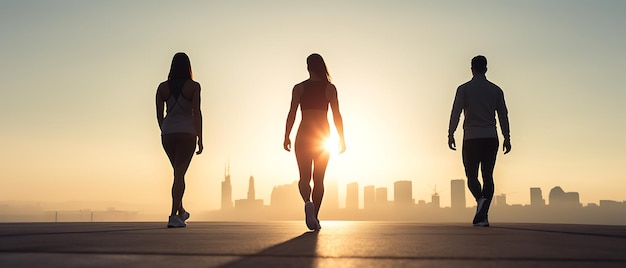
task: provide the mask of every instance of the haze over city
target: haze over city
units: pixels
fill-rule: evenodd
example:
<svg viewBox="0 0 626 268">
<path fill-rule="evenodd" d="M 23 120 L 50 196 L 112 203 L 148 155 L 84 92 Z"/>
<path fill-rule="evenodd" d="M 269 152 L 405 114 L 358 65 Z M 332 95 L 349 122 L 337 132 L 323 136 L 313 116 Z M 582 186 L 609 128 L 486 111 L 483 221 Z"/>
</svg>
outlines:
<svg viewBox="0 0 626 268">
<path fill-rule="evenodd" d="M 295 157 L 281 148 L 292 86 L 307 78 L 305 59 L 311 52 L 323 55 L 337 89 L 345 127 L 347 151 L 342 155 L 332 154 L 326 178 L 337 182 L 340 203 L 345 199 L 345 185 L 352 182 L 391 189 L 396 181 L 411 180 L 414 200 L 430 200 L 435 187 L 441 196 L 450 196 L 450 180 L 465 179 L 460 153 L 449 150 L 446 143 L 448 121 L 456 87 L 470 79 L 470 59 L 480 53 L 489 59 L 487 77 L 503 88 L 509 110 L 512 150 L 507 156 L 499 152 L 495 172 L 496 195 L 505 194 L 509 204 L 530 204 L 529 187 L 542 187 L 545 196 L 555 185 L 580 194 L 580 204 L 626 200 L 626 152 L 626 141 L 619 135 L 626 132 L 626 113 L 619 111 L 626 101 L 621 79 L 626 70 L 625 1 L 536 1 L 487 3 L 402 1 L 350 1 L 310 3 L 239 1 L 194 1 L 182 3 L 144 1 L 85 2 L 81 1 L 5 1 L 0 4 L 1 51 L 0 74 L 4 103 L 0 105 L 2 192 L 0 202 L 59 204 L 58 209 L 69 203 L 100 211 L 109 208 L 167 214 L 170 202 L 171 168 L 161 146 L 154 108 L 155 87 L 166 79 L 172 55 L 181 50 L 190 56 L 195 81 L 201 83 L 205 153 L 194 157 L 186 178 L 185 206 L 191 211 L 219 210 L 225 166 L 230 161 L 234 200 L 246 197 L 250 175 L 256 178 L 256 197 L 269 201 L 273 186 L 293 183 L 299 177 Z M 450 198 L 441 198 L 441 207 L 450 206 Z M 460 146 L 463 134 L 457 130 L 456 138 Z M 474 202 L 467 192 L 467 204 Z"/>
</svg>

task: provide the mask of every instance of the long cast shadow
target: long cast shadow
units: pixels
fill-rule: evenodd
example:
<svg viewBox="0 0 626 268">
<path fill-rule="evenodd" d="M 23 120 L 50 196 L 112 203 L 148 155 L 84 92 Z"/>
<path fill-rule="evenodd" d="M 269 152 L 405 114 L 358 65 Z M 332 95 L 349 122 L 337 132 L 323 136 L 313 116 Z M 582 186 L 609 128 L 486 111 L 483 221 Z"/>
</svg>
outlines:
<svg viewBox="0 0 626 268">
<path fill-rule="evenodd" d="M 153 228 L 126 228 L 120 229 L 100 230 L 96 230 L 74 231 L 57 231 L 45 232 L 19 233 L 5 234 L 1 234 L 0 237 L 10 237 L 33 236 L 57 235 L 72 234 L 86 234 L 105 233 L 126 232 L 137 231 L 152 230 L 167 229 L 167 227 L 155 227 Z"/>
<path fill-rule="evenodd" d="M 600 237 L 619 238 L 623 239 L 626 238 L 626 235 L 616 234 L 607 234 L 597 233 L 583 232 L 577 231 L 579 232 L 560 230 L 549 230 L 533 228 L 525 227 L 505 227 L 493 226 L 490 228 L 506 229 L 513 230 L 528 231 L 539 232 L 552 233 L 567 234 L 576 235 L 593 236 Z"/>
<path fill-rule="evenodd" d="M 310 232 L 306 232 L 301 235 L 284 242 L 268 248 L 256 253 L 235 261 L 219 266 L 223 268 L 246 267 L 275 267 L 277 263 L 285 267 L 286 259 L 290 259 L 294 265 L 286 265 L 288 266 L 308 268 L 306 267 L 313 267 L 316 255 L 316 249 L 319 232 L 314 231 Z"/>
</svg>

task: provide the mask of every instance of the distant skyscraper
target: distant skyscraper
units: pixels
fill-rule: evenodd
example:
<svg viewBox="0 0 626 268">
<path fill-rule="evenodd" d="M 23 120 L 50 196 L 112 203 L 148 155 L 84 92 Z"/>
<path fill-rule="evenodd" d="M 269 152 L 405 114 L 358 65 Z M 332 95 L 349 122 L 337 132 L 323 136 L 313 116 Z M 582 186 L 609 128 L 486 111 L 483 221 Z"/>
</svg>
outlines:
<svg viewBox="0 0 626 268">
<path fill-rule="evenodd" d="M 561 206 L 572 207 L 577 207 L 581 206 L 579 199 L 579 195 L 578 192 L 564 192 L 561 187 L 557 186 L 550 190 L 549 199 L 549 204 L 552 208 L 552 206 L 558 206 L 563 207 Z"/>
<path fill-rule="evenodd" d="M 398 181 L 394 182 L 394 204 L 397 206 L 409 206 L 414 204 L 414 201 L 412 197 L 412 182 L 410 181 Z"/>
<path fill-rule="evenodd" d="M 330 181 L 325 181 L 325 190 L 323 199 L 323 203 L 324 211 L 330 210 L 334 210 L 339 209 L 339 199 L 338 186 L 338 182 L 334 180 L 328 180 Z"/>
<path fill-rule="evenodd" d="M 230 167 L 229 162 L 225 168 L 224 180 L 221 184 L 221 191 L 222 195 L 221 204 L 221 208 L 222 210 L 226 209 L 230 209 L 233 208 L 232 193 L 232 188 L 230 176 Z"/>
<path fill-rule="evenodd" d="M 431 197 L 431 206 L 435 208 L 440 208 L 440 197 L 438 193 L 436 191 Z"/>
<path fill-rule="evenodd" d="M 255 186 L 254 177 L 252 176 L 250 176 L 249 181 L 249 185 L 248 194 L 247 196 L 248 200 L 255 200 Z"/>
<path fill-rule="evenodd" d="M 530 205 L 533 207 L 545 206 L 545 199 L 543 199 L 542 194 L 541 188 L 536 187 L 532 187 L 531 189 L 530 187 Z"/>
<path fill-rule="evenodd" d="M 451 180 L 451 208 L 454 209 L 461 209 L 466 208 L 465 189 L 465 181 L 463 180 Z"/>
<path fill-rule="evenodd" d="M 263 200 L 261 199 L 255 199 L 255 188 L 254 177 L 250 176 L 249 180 L 249 184 L 247 197 L 248 198 L 244 199 L 235 200 L 235 208 L 250 209 L 254 209 L 261 208 L 263 205 Z"/>
<path fill-rule="evenodd" d="M 507 205 L 506 200 L 506 195 L 504 194 L 499 195 L 495 196 L 495 206 L 502 207 Z"/>
<path fill-rule="evenodd" d="M 346 200 L 346 209 L 353 209 L 355 210 L 359 208 L 358 187 L 358 182 L 354 182 L 347 185 Z"/>
<path fill-rule="evenodd" d="M 376 188 L 375 199 L 376 197 L 376 203 L 378 208 L 385 208 L 388 204 L 387 188 L 385 187 L 379 187 L 381 188 Z"/>
<path fill-rule="evenodd" d="M 376 204 L 376 199 L 375 192 L 376 194 L 375 187 L 376 186 L 371 185 L 369 186 L 365 186 L 364 189 L 364 209 L 368 210 L 369 209 L 374 209 Z"/>
</svg>

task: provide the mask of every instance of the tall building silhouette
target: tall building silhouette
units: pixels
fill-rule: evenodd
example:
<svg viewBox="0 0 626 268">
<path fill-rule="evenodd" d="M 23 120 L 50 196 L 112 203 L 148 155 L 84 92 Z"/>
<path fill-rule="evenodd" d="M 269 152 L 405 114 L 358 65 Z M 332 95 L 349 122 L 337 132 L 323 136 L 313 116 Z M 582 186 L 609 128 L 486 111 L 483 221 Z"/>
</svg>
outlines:
<svg viewBox="0 0 626 268">
<path fill-rule="evenodd" d="M 376 200 L 376 204 L 378 208 L 386 208 L 388 204 L 388 200 L 387 189 L 386 187 L 379 187 L 381 188 L 376 188 L 375 198 Z"/>
<path fill-rule="evenodd" d="M 354 182 L 347 185 L 346 194 L 346 209 L 351 209 L 355 210 L 359 208 L 358 187 L 358 182 Z"/>
<path fill-rule="evenodd" d="M 394 205 L 397 206 L 410 206 L 414 204 L 415 203 L 412 197 L 412 181 L 408 181 L 404 180 L 406 181 L 398 181 L 394 182 Z"/>
<path fill-rule="evenodd" d="M 250 176 L 249 180 L 249 184 L 247 198 L 250 200 L 254 200 L 255 198 L 255 188 L 254 177 L 252 176 Z"/>
<path fill-rule="evenodd" d="M 363 194 L 364 202 L 364 209 L 368 210 L 370 209 L 374 209 L 376 204 L 375 187 L 374 185 L 364 186 L 364 196 Z"/>
<path fill-rule="evenodd" d="M 465 187 L 465 181 L 463 180 L 451 180 L 451 208 L 454 209 L 462 209 L 466 208 Z"/>
<path fill-rule="evenodd" d="M 435 208 L 440 208 L 440 197 L 438 193 L 436 192 L 434 192 L 431 197 L 431 206 Z"/>
<path fill-rule="evenodd" d="M 562 206 L 571 207 L 578 207 L 582 205 L 579 200 L 579 196 L 578 192 L 564 192 L 561 187 L 557 186 L 550 190 L 549 197 L 549 205 L 551 206 L 564 207 Z"/>
<path fill-rule="evenodd" d="M 247 197 L 248 198 L 244 199 L 235 200 L 235 208 L 251 209 L 260 208 L 263 206 L 263 200 L 261 199 L 256 199 L 255 196 L 255 188 L 254 177 L 250 175 L 249 181 L 249 185 L 248 190 Z"/>
<path fill-rule="evenodd" d="M 530 206 L 534 207 L 545 206 L 545 199 L 543 199 L 542 194 L 541 188 L 536 187 L 532 187 L 531 189 L 530 187 Z"/>
<path fill-rule="evenodd" d="M 221 202 L 221 208 L 222 210 L 229 209 L 233 208 L 232 193 L 232 188 L 230 174 L 230 163 L 228 162 L 227 166 L 225 166 L 224 180 L 221 184 L 221 191 L 222 195 Z"/>
</svg>

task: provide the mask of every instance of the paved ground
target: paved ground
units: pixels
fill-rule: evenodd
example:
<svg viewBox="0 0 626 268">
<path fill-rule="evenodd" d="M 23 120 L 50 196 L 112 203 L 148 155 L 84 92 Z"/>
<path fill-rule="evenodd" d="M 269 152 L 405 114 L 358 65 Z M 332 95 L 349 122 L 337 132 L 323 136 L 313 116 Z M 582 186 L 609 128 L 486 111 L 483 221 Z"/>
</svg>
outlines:
<svg viewBox="0 0 626 268">
<path fill-rule="evenodd" d="M 320 232 L 307 232 L 303 222 L 271 222 L 253 223 L 231 222 L 190 222 L 186 229 L 166 229 L 164 223 L 0 223 L 0 266 L 5 267 L 305 267 L 540 267 L 626 267 L 626 226 L 563 225 L 547 224 L 496 224 L 488 229 L 465 224 L 434 224 L 383 222 L 322 222 L 323 228 Z"/>
</svg>

